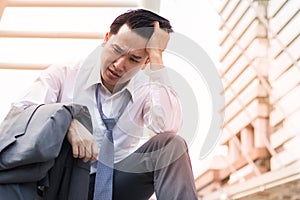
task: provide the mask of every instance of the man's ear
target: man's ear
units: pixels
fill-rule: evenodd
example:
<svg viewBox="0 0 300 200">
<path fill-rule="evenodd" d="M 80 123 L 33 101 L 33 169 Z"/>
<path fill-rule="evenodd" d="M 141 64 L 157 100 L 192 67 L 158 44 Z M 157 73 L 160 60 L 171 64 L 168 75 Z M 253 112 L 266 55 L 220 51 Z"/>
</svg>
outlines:
<svg viewBox="0 0 300 200">
<path fill-rule="evenodd" d="M 145 65 L 149 64 L 150 62 L 149 56 L 146 60 Z"/>
<path fill-rule="evenodd" d="M 143 67 L 140 69 L 144 70 L 147 65 L 148 63 L 149 65 L 150 61 L 149 57 L 148 57 L 145 62 Z"/>
<path fill-rule="evenodd" d="M 111 33 L 107 32 L 104 37 L 104 39 L 102 45 L 105 45 L 109 39 L 110 38 L 110 34 Z"/>
</svg>

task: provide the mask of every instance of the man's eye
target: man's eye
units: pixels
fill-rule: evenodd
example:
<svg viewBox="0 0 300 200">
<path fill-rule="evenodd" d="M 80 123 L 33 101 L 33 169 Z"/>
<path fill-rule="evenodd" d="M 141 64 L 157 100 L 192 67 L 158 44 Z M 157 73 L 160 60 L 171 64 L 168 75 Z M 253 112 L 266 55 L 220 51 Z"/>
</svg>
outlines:
<svg viewBox="0 0 300 200">
<path fill-rule="evenodd" d="M 130 61 L 137 63 L 139 63 L 139 61 L 131 57 L 130 56 Z"/>
</svg>

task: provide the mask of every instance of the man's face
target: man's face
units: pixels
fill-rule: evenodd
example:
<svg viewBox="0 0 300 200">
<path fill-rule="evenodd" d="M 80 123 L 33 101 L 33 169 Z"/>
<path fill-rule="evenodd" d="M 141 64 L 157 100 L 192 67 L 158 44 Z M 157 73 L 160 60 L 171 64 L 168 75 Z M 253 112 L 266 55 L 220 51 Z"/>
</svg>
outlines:
<svg viewBox="0 0 300 200">
<path fill-rule="evenodd" d="M 118 33 L 114 35 L 106 34 L 103 45 L 103 51 L 101 57 L 101 76 L 103 84 L 106 88 L 112 92 L 117 84 L 121 84 L 126 82 L 132 78 L 139 70 L 144 69 L 149 60 L 145 48 L 148 40 L 144 38 L 133 32 L 129 29 L 127 25 L 123 25 L 120 29 Z"/>
</svg>

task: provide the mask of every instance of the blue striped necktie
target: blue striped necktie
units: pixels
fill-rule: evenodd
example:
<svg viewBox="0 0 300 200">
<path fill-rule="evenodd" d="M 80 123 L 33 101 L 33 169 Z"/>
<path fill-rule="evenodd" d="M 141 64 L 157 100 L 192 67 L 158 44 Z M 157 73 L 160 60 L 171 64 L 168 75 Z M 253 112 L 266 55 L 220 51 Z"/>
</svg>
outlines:
<svg viewBox="0 0 300 200">
<path fill-rule="evenodd" d="M 130 100 L 130 94 L 125 90 L 125 95 L 123 103 L 116 118 L 109 118 L 104 115 L 102 108 L 101 99 L 99 89 L 100 84 L 98 84 L 95 93 L 97 104 L 98 109 L 103 122 L 105 124 L 106 130 L 100 149 L 98 160 L 94 192 L 94 200 L 113 200 L 113 182 L 114 150 L 113 133 L 113 129 L 117 121 L 125 109 L 127 105 Z"/>
</svg>

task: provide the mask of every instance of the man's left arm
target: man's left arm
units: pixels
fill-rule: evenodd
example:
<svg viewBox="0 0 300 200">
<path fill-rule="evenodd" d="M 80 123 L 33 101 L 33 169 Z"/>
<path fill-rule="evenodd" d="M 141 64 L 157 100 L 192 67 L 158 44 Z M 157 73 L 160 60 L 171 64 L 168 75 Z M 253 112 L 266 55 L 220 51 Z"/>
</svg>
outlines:
<svg viewBox="0 0 300 200">
<path fill-rule="evenodd" d="M 150 67 L 150 87 L 149 98 L 144 108 L 144 119 L 146 126 L 152 130 L 156 133 L 162 133 L 166 132 L 173 133 L 177 133 L 182 125 L 182 112 L 179 99 L 176 93 L 170 85 L 167 75 L 167 71 L 163 63 L 162 55 L 164 50 L 165 50 L 170 38 L 169 33 L 166 31 L 161 29 L 158 22 L 154 22 L 154 30 L 153 34 L 149 40 L 147 44 L 147 52 L 149 57 Z"/>
</svg>

